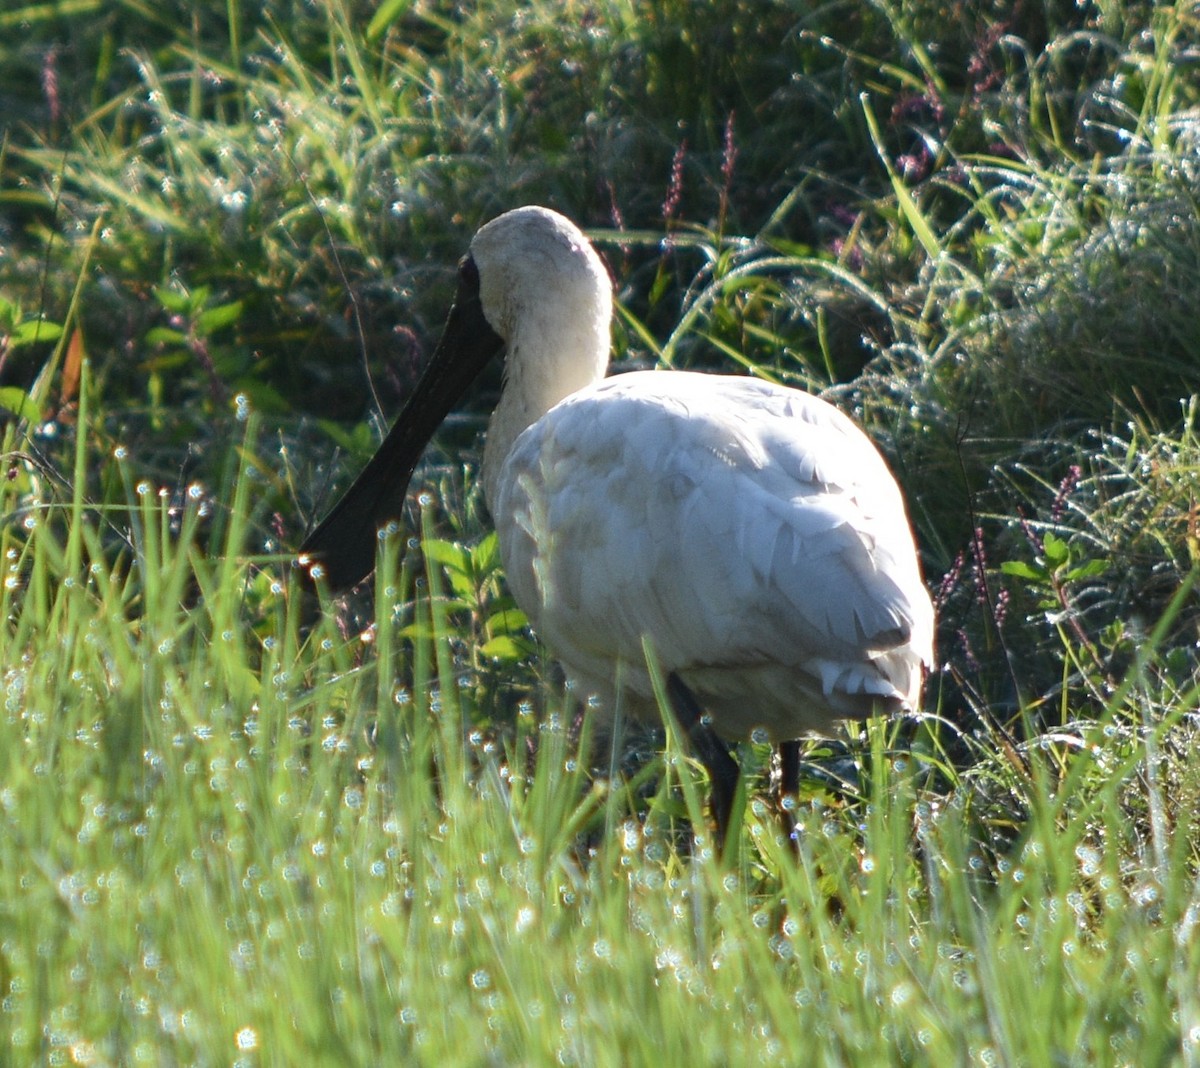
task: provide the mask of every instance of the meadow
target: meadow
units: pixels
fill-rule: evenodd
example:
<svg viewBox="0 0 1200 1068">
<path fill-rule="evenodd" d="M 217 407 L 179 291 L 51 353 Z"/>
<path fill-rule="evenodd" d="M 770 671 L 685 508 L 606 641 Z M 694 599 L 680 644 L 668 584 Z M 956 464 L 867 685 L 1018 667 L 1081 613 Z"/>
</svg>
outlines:
<svg viewBox="0 0 1200 1068">
<path fill-rule="evenodd" d="M 457 3 L 411 0 L 183 4 L 178 0 L 19 1 L 0 12 L 0 674 L 0 1064 L 1185 1065 L 1200 1062 L 1200 831 L 1197 474 L 1200 470 L 1200 11 L 1194 3 L 955 0 Z M 800 797 L 780 807 L 764 746 L 738 748 L 751 788 L 735 842 L 718 856 L 705 815 L 706 779 L 670 727 L 612 733 L 586 715 L 508 595 L 477 479 L 483 421 L 500 383 L 498 367 L 440 433 L 413 483 L 408 523 L 384 533 L 374 580 L 348 597 L 316 599 L 297 582 L 293 551 L 369 456 L 435 341 L 460 256 L 479 223 L 522 202 L 554 206 L 587 229 L 615 278 L 614 365 L 750 373 L 820 393 L 854 416 L 881 446 L 905 491 L 939 619 L 937 661 L 919 714 L 846 727 L 807 744 Z"/>
</svg>

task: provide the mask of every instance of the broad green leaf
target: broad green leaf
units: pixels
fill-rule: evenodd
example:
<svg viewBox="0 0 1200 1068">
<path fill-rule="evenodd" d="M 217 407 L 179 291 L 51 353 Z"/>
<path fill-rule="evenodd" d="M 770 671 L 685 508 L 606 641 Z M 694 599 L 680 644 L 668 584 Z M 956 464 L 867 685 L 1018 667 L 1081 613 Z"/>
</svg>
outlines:
<svg viewBox="0 0 1200 1068">
<path fill-rule="evenodd" d="M 1077 581 L 1081 579 L 1096 577 L 1106 573 L 1110 566 L 1110 561 L 1101 559 L 1094 559 L 1072 569 L 1063 577 L 1065 581 Z"/>
<path fill-rule="evenodd" d="M 43 320 L 33 319 L 18 324 L 11 334 L 9 341 L 10 346 L 15 347 L 31 343 L 55 341 L 61 337 L 63 331 L 60 324 Z"/>
<path fill-rule="evenodd" d="M 160 305 L 167 311 L 176 314 L 186 314 L 191 306 L 191 298 L 186 294 L 173 289 L 162 287 L 155 287 L 153 292 Z"/>
<path fill-rule="evenodd" d="M 489 631 L 494 635 L 518 633 L 523 631 L 530 625 L 526 614 L 517 608 L 506 608 L 499 611 L 494 611 L 488 618 L 486 624 Z"/>
<path fill-rule="evenodd" d="M 464 607 L 472 607 L 477 600 L 477 592 L 475 584 L 470 574 L 447 568 L 447 575 L 454 594 L 460 599 Z"/>
<path fill-rule="evenodd" d="M 1051 532 L 1047 532 L 1043 538 L 1043 551 L 1048 565 L 1053 569 L 1065 564 L 1069 558 L 1069 547 L 1063 539 Z"/>
<path fill-rule="evenodd" d="M 1023 561 L 1006 561 L 1000 564 L 1000 571 L 1004 574 L 1032 581 L 1047 581 L 1050 575 L 1044 568 L 1040 568 Z"/>
<path fill-rule="evenodd" d="M 477 574 L 482 576 L 490 574 L 501 566 L 498 543 L 498 536 L 494 530 L 483 538 L 471 551 L 472 564 Z"/>
<path fill-rule="evenodd" d="M 423 547 L 426 557 L 440 564 L 452 572 L 465 573 L 469 574 L 471 569 L 471 560 L 469 550 L 461 545 L 441 539 L 430 539 L 425 542 Z"/>
<path fill-rule="evenodd" d="M 186 343 L 186 334 L 176 329 L 165 327 L 155 327 L 148 330 L 145 335 L 146 342 L 153 345 L 166 344 L 182 345 Z"/>
<path fill-rule="evenodd" d="M 480 648 L 480 655 L 487 659 L 507 661 L 518 661 L 532 654 L 535 650 L 533 643 L 518 636 L 506 635 L 500 635 L 483 644 Z"/>
<path fill-rule="evenodd" d="M 244 311 L 244 302 L 236 301 L 209 309 L 197 317 L 195 324 L 197 332 L 205 336 L 232 325 L 239 321 Z"/>
<path fill-rule="evenodd" d="M 30 422 L 37 422 L 42 415 L 39 408 L 25 391 L 17 387 L 0 387 L 0 406 L 18 416 Z"/>
</svg>

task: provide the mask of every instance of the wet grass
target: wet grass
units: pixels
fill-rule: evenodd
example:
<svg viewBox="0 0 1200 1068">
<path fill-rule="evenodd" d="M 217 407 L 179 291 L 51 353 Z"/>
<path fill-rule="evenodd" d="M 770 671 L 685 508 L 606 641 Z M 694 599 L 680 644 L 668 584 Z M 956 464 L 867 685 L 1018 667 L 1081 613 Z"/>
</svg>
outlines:
<svg viewBox="0 0 1200 1068">
<path fill-rule="evenodd" d="M 0 90 L 0 404 L 2 427 L 0 642 L 0 1061 L 97 1064 L 1180 1063 L 1198 1059 L 1196 663 L 1196 294 L 1200 292 L 1195 5 L 1079 4 L 623 4 L 478 4 L 231 4 L 209 11 L 83 1 L 64 11 L 37 4 L 0 14 Z M 766 790 L 767 754 L 743 745 L 753 789 L 731 852 L 719 861 L 703 820 L 704 778 L 670 734 L 614 742 L 579 712 L 507 594 L 474 478 L 480 420 L 494 381 L 444 431 L 419 475 L 410 526 L 387 537 L 373 590 L 319 603 L 295 587 L 288 551 L 372 447 L 436 331 L 453 265 L 478 221 L 532 199 L 559 207 L 588 227 L 615 274 L 618 361 L 744 371 L 827 393 L 881 441 L 906 488 L 939 612 L 939 662 L 922 715 L 812 742 L 791 842 Z"/>
<path fill-rule="evenodd" d="M 290 578 L 287 557 L 257 551 L 263 480 L 287 461 L 264 450 L 258 417 L 245 411 L 229 481 L 213 496 L 195 488 L 177 494 L 141 476 L 125 449 L 97 451 L 85 374 L 75 428 L 73 488 L 5 493 L 5 712 L 0 718 L 0 914 L 7 1058 L 90 1063 L 639 1063 L 817 1059 L 819 1063 L 1188 1061 L 1200 1021 L 1196 979 L 1194 772 L 1162 755 L 1194 745 L 1195 689 L 1169 692 L 1159 647 L 1187 597 L 1177 596 L 1096 722 L 1069 724 L 955 771 L 936 724 L 870 724 L 842 751 L 840 788 L 813 779 L 800 800 L 794 848 L 765 798 L 752 797 L 736 850 L 719 862 L 702 829 L 703 778 L 668 735 L 666 756 L 626 778 L 595 773 L 611 761 L 533 655 L 499 673 L 479 673 L 464 640 L 445 541 L 434 540 L 435 493 L 425 490 L 426 564 L 396 535 L 385 539 L 369 628 L 348 631 L 345 608 L 315 613 Z M 81 491 L 90 468 L 119 481 L 122 503 L 98 505 Z M 519 701 L 510 729 L 487 725 L 505 696 Z"/>
</svg>

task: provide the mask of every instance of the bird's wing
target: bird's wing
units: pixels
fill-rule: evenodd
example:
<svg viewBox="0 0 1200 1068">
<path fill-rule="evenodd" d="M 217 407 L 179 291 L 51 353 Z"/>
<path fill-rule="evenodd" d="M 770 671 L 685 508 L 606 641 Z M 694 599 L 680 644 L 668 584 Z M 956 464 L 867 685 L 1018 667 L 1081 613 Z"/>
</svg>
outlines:
<svg viewBox="0 0 1200 1068">
<path fill-rule="evenodd" d="M 560 403 L 520 437 L 509 458 L 494 514 L 513 591 L 549 645 L 563 658 L 637 659 L 648 634 L 667 666 L 768 663 L 803 666 L 847 663 L 918 639 L 928 645 L 932 627 L 900 493 L 877 451 L 852 422 L 816 397 L 750 380 L 648 372 L 617 377 Z"/>
</svg>

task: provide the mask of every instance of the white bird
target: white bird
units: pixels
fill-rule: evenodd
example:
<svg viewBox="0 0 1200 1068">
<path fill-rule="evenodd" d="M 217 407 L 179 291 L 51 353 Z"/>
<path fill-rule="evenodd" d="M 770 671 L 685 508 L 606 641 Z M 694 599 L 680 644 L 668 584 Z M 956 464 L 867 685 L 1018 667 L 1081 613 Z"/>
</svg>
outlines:
<svg viewBox="0 0 1200 1068">
<path fill-rule="evenodd" d="M 900 490 L 875 446 L 846 415 L 810 394 L 753 379 L 675 371 L 642 371 L 605 378 L 610 348 L 611 284 L 600 257 L 572 222 L 545 208 L 525 207 L 503 214 L 478 230 L 460 267 L 457 297 L 433 358 L 378 453 L 300 551 L 334 590 L 356 584 L 374 568 L 378 528 L 400 516 L 412 472 L 423 448 L 463 391 L 497 352 L 506 347 L 504 388 L 488 425 L 481 477 L 509 583 L 518 605 L 582 691 L 643 716 L 657 716 L 644 642 L 648 639 L 666 681 L 669 703 L 711 776 L 717 834 L 724 840 L 739 772 L 722 739 L 766 738 L 785 744 L 841 720 L 918 706 L 924 673 L 932 663 L 933 615 Z M 797 758 L 795 745 L 784 748 L 786 779 Z"/>
</svg>

